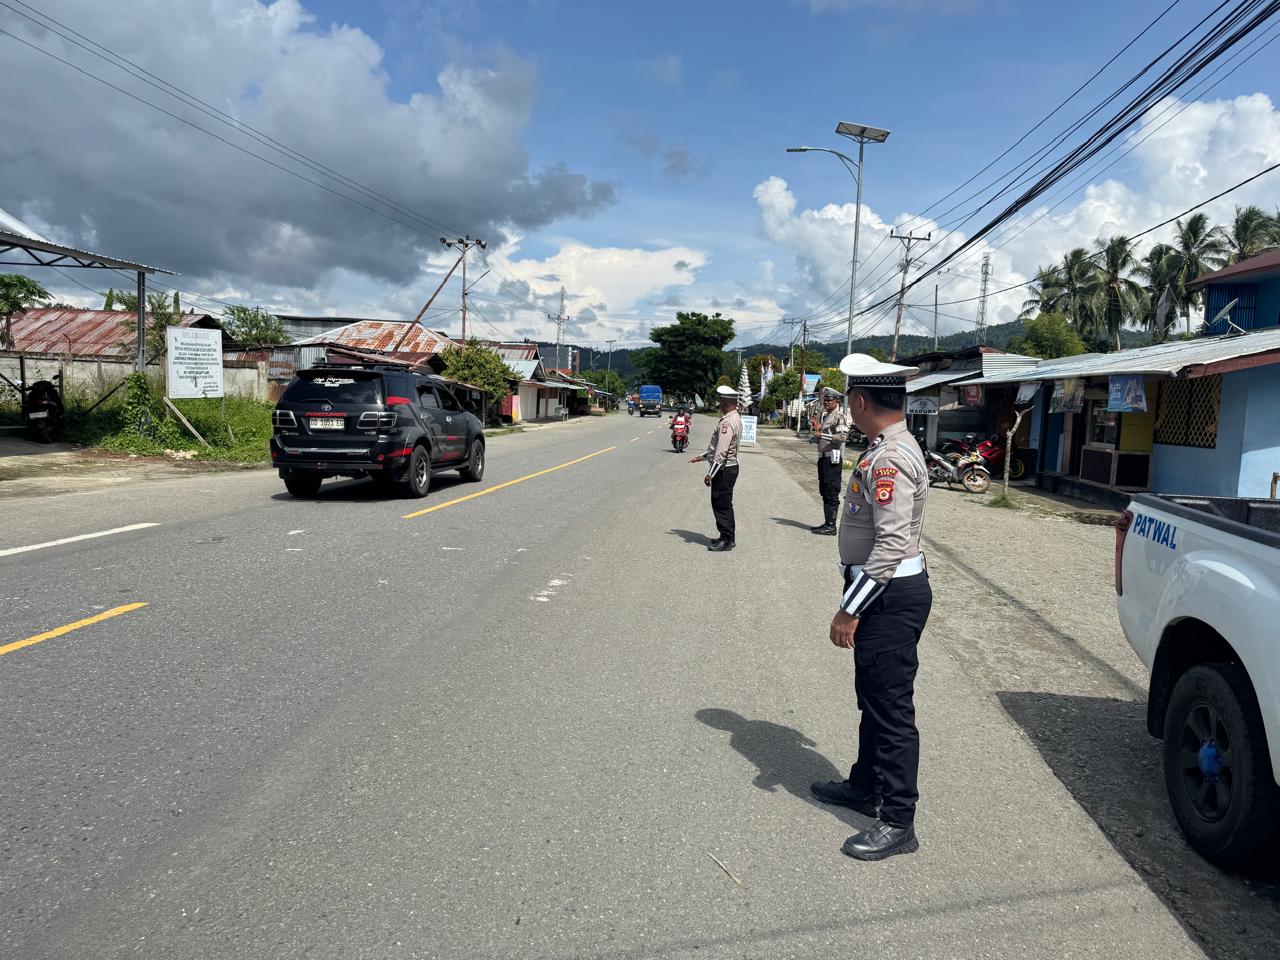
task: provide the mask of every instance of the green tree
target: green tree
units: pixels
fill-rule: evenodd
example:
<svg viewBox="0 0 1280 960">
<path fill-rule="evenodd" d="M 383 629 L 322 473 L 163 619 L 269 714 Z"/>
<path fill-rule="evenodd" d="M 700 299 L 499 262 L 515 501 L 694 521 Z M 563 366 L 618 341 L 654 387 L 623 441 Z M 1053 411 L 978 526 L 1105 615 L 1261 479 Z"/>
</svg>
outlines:
<svg viewBox="0 0 1280 960">
<path fill-rule="evenodd" d="M 1030 296 L 1023 303 L 1018 319 L 1025 320 L 1041 312 L 1048 310 L 1061 289 L 1062 284 L 1059 267 L 1038 267 L 1035 278 L 1028 288 Z"/>
<path fill-rule="evenodd" d="M 770 381 L 769 388 L 765 398 L 764 407 L 768 409 L 778 409 L 798 397 L 800 393 L 800 382 L 798 370 L 790 369 L 785 372 L 777 375 Z"/>
<path fill-rule="evenodd" d="M 1125 237 L 1118 235 L 1106 240 L 1097 241 L 1096 265 L 1093 274 L 1084 286 L 1085 301 L 1091 321 L 1088 327 L 1095 331 L 1105 331 L 1108 337 L 1114 341 L 1116 351 L 1121 349 L 1120 332 L 1126 323 L 1137 320 L 1141 312 L 1142 287 L 1127 275 L 1138 265 L 1130 243 Z"/>
<path fill-rule="evenodd" d="M 106 311 L 110 311 L 114 310 L 114 301 L 115 293 L 113 289 L 109 288 L 105 296 L 103 307 L 102 309 Z"/>
<path fill-rule="evenodd" d="M 52 300 L 51 294 L 39 283 L 25 276 L 17 274 L 0 274 L 0 314 L 4 319 L 3 345 L 7 349 L 12 349 L 14 345 L 11 328 L 12 315 L 30 308 L 43 305 Z"/>
<path fill-rule="evenodd" d="M 819 391 L 823 388 L 831 388 L 842 394 L 844 393 L 846 378 L 837 367 L 827 367 L 822 371 L 822 375 L 819 383 Z"/>
<path fill-rule="evenodd" d="M 179 323 L 179 317 L 172 312 L 172 302 L 169 297 L 162 293 L 151 293 L 147 297 L 146 319 L 147 323 L 146 344 L 148 353 L 155 354 L 162 353 L 166 348 L 166 328 Z M 115 294 L 114 300 L 133 316 L 121 320 L 121 325 L 134 339 L 135 345 L 138 329 L 136 316 L 137 308 L 137 295 L 121 292 Z"/>
<path fill-rule="evenodd" d="M 510 394 L 511 381 L 519 381 L 519 375 L 507 365 L 496 353 L 482 345 L 478 340 L 471 338 L 464 347 L 449 347 L 441 353 L 444 364 L 444 375 L 448 378 L 466 383 L 479 388 L 489 394 L 495 402 L 489 405 L 489 416 L 491 421 L 497 418 L 497 401 Z"/>
<path fill-rule="evenodd" d="M 1058 281 L 1043 308 L 1051 311 L 1063 313 L 1082 335 L 1090 333 L 1090 319 L 1085 309 L 1086 298 L 1084 289 L 1093 271 L 1093 259 L 1086 249 L 1077 246 L 1066 253 L 1061 264 L 1056 270 Z"/>
<path fill-rule="evenodd" d="M 873 346 L 864 351 L 871 357 L 881 362 L 888 362 L 888 353 L 883 347 Z"/>
<path fill-rule="evenodd" d="M 172 303 L 172 314 L 176 316 L 181 315 L 181 309 L 179 292 L 176 288 L 173 292 Z"/>
<path fill-rule="evenodd" d="M 782 362 L 776 357 L 769 354 L 759 354 L 749 357 L 746 361 L 750 381 L 753 392 L 759 392 L 762 372 L 771 363 L 775 373 L 782 369 Z"/>
<path fill-rule="evenodd" d="M 1191 306 L 1199 304 L 1201 297 L 1199 292 L 1188 292 L 1186 286 L 1199 276 L 1217 269 L 1226 261 L 1229 245 L 1220 227 L 1210 227 L 1207 214 L 1197 213 L 1184 220 L 1177 220 L 1175 227 L 1175 238 L 1172 246 L 1171 265 L 1177 280 L 1175 293 L 1180 311 L 1189 331 Z"/>
<path fill-rule="evenodd" d="M 1134 274 L 1145 281 L 1145 295 L 1140 322 L 1155 344 L 1166 340 L 1169 317 L 1157 318 L 1157 312 L 1160 300 L 1167 292 L 1171 303 L 1175 302 L 1178 279 L 1174 262 L 1174 249 L 1170 244 L 1156 243 L 1148 251 L 1141 261 L 1134 268 Z"/>
<path fill-rule="evenodd" d="M 1011 352 L 1048 359 L 1078 355 L 1086 352 L 1086 344 L 1070 322 L 1062 313 L 1042 312 L 1025 321 L 1026 335 L 1009 340 L 1006 348 Z"/>
<path fill-rule="evenodd" d="M 668 393 L 707 397 L 716 380 L 727 368 L 723 349 L 733 337 L 733 320 L 718 313 L 708 316 L 702 312 L 678 312 L 675 324 L 652 328 L 649 337 L 658 346 L 637 356 L 635 360 L 644 375 L 644 382 L 658 384 Z"/>
<path fill-rule="evenodd" d="M 816 373 L 829 366 L 829 360 L 821 353 L 815 350 L 796 347 L 793 366 L 797 371 L 802 370 L 808 373 Z"/>
<path fill-rule="evenodd" d="M 1227 264 L 1233 264 L 1258 255 L 1280 245 L 1280 218 L 1272 218 L 1254 204 L 1246 207 L 1236 206 L 1233 221 L 1225 232 Z"/>
<path fill-rule="evenodd" d="M 243 305 L 233 305 L 224 311 L 224 327 L 233 340 L 247 347 L 275 346 L 285 343 L 288 339 L 281 320 L 257 306 L 251 308 Z"/>
</svg>

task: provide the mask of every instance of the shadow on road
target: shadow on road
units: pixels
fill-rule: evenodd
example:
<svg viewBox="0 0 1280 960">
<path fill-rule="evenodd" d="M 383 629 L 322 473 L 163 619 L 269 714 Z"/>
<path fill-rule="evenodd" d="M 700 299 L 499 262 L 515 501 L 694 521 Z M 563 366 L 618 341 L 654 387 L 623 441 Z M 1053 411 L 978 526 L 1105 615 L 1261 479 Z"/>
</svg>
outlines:
<svg viewBox="0 0 1280 960">
<path fill-rule="evenodd" d="M 793 520 L 788 518 L 772 517 L 771 519 L 777 524 L 792 527 L 809 531 L 814 524 Z"/>
<path fill-rule="evenodd" d="M 381 488 L 368 478 L 357 479 L 325 480 L 316 496 L 297 498 L 283 489 L 270 498 L 281 501 L 294 501 L 300 499 L 310 502 L 333 502 L 337 503 L 386 501 L 410 505 L 423 502 L 400 494 L 400 487 Z M 442 475 L 432 477 L 429 496 L 446 492 L 465 483 L 458 475 Z"/>
<path fill-rule="evenodd" d="M 1280 938 L 1280 871 L 1273 870 L 1270 878 L 1245 878 L 1226 873 L 1199 857 L 1187 846 L 1169 810 L 1162 771 L 1160 745 L 1146 733 L 1145 702 L 1028 692 L 996 692 L 1007 714 L 1026 732 L 1053 772 L 1150 888 L 1199 941 L 1212 960 L 1232 960 L 1273 955 Z"/>
<path fill-rule="evenodd" d="M 714 538 L 698 532 L 680 529 L 673 529 L 669 532 L 678 536 L 685 542 L 698 545 L 707 546 L 713 542 Z"/>
<path fill-rule="evenodd" d="M 703 708 L 695 713 L 696 719 L 711 728 L 730 733 L 730 746 L 758 769 L 751 785 L 773 794 L 780 788 L 814 806 L 830 812 L 844 822 L 859 829 L 871 822 L 852 810 L 821 804 L 813 798 L 809 786 L 816 781 L 842 780 L 845 775 L 824 756 L 813 749 L 817 744 L 795 728 L 765 720 L 751 720 L 734 711 L 720 708 Z"/>
</svg>

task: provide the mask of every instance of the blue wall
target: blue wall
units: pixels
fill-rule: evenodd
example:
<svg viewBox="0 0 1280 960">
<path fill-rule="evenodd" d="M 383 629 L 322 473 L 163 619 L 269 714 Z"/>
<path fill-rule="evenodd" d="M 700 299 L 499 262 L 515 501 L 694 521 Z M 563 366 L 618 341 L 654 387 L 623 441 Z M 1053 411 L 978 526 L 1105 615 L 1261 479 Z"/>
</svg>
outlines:
<svg viewBox="0 0 1280 960">
<path fill-rule="evenodd" d="M 1280 326 L 1280 279 L 1260 283 L 1257 286 L 1254 315 L 1254 328 Z"/>
<path fill-rule="evenodd" d="M 1247 382 L 1247 410 L 1238 482 L 1238 497 L 1269 498 L 1273 473 L 1280 472 L 1280 365 L 1258 367 L 1229 376 L 1239 376 Z M 1280 282 L 1276 286 L 1278 302 L 1280 300 Z"/>
<path fill-rule="evenodd" d="M 1184 495 L 1237 496 L 1248 416 L 1251 374 L 1272 370 L 1268 377 L 1280 377 L 1280 367 L 1267 367 L 1223 375 L 1219 414 L 1219 428 L 1216 448 L 1210 449 L 1154 444 L 1151 463 L 1150 488 L 1153 492 Z"/>
</svg>

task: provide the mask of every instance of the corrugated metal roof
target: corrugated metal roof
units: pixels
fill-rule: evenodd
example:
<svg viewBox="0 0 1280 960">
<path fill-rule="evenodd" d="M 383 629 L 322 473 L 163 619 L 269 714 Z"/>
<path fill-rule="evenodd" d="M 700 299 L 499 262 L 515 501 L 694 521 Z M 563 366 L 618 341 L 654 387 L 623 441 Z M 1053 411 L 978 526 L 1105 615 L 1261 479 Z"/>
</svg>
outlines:
<svg viewBox="0 0 1280 960">
<path fill-rule="evenodd" d="M 52 242 L 8 229 L 0 229 L 0 255 L 2 264 L 55 266 L 60 258 L 75 260 L 81 266 L 96 266 L 123 269 L 145 273 L 158 273 L 174 276 L 173 271 L 104 255 Z M 9 258 L 15 256 L 14 251 L 28 251 L 44 254 L 44 258 L 38 258 L 29 253 L 25 259 L 14 260 Z M 78 264 L 66 264 L 73 267 Z"/>
<path fill-rule="evenodd" d="M 529 380 L 533 375 L 537 369 L 539 361 L 535 359 L 506 359 L 505 362 L 523 380 Z"/>
<path fill-rule="evenodd" d="M 1267 362 L 1280 362 L 1280 327 L 1234 336 L 1225 336 L 1178 341 L 1106 354 L 1095 354 L 1041 361 L 1037 366 L 987 377 L 972 383 L 989 384 L 1049 380 L 1118 374 L 1141 374 L 1179 376 L 1213 371 L 1199 369 L 1239 358 L 1256 356 L 1275 351 L 1277 355 Z"/>
<path fill-rule="evenodd" d="M 74 356 L 124 356 L 132 354 L 137 336 L 124 325 L 130 321 L 136 322 L 136 314 L 122 311 L 88 310 L 56 308 L 37 308 L 14 314 L 12 320 L 13 349 L 19 352 L 53 354 L 70 353 Z M 208 313 L 182 314 L 178 325 L 220 328 L 220 323 Z"/>
<path fill-rule="evenodd" d="M 1040 362 L 1039 358 L 1025 355 L 999 352 L 984 352 L 981 357 L 981 369 L 984 375 L 991 375 L 1005 371 L 1017 369 L 1023 369 L 1034 366 Z"/>
<path fill-rule="evenodd" d="M 1189 292 L 1214 283 L 1260 280 L 1271 274 L 1280 274 L 1280 248 L 1259 255 L 1196 278 L 1185 285 Z"/>
<path fill-rule="evenodd" d="M 966 377 L 973 377 L 980 376 L 983 371 L 976 369 L 947 370 L 923 374 L 907 381 L 906 390 L 908 394 L 915 393 Z"/>
<path fill-rule="evenodd" d="M 430 357 L 450 346 L 456 346 L 455 342 L 436 331 L 430 331 L 414 323 L 406 331 L 407 321 L 361 320 L 344 326 L 297 341 L 299 345 L 330 343 L 350 347 L 356 349 L 389 352 L 405 337 L 396 350 L 397 354 L 403 353 L 418 354 Z"/>
</svg>

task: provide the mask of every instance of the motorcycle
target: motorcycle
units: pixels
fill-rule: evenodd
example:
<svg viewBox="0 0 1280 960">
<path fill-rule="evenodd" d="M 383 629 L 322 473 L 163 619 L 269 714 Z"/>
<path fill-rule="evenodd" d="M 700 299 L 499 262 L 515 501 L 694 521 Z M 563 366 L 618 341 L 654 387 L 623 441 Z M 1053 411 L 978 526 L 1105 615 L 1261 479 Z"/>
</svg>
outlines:
<svg viewBox="0 0 1280 960">
<path fill-rule="evenodd" d="M 671 439 L 673 447 L 677 452 L 683 452 L 687 446 L 689 435 L 689 423 L 687 419 L 682 419 L 677 423 L 673 417 L 671 427 Z"/>
<path fill-rule="evenodd" d="M 977 453 L 991 473 L 1003 475 L 1004 461 L 1008 452 L 1002 437 L 994 433 L 988 438 L 975 444 L 976 434 L 969 434 L 962 440 L 949 440 L 943 444 L 942 455 L 956 464 L 965 456 Z M 1019 480 L 1024 477 L 1027 469 L 1025 461 L 1015 456 L 1011 458 L 1009 465 L 1010 480 Z"/>
<path fill-rule="evenodd" d="M 50 443 L 62 437 L 64 424 L 64 413 L 61 398 L 56 387 L 49 381 L 44 380 L 34 383 L 24 394 L 22 408 L 23 419 L 28 430 L 34 439 L 42 443 Z"/>
<path fill-rule="evenodd" d="M 984 493 L 990 488 L 991 476 L 980 455 L 975 451 L 961 457 L 958 463 L 925 448 L 924 454 L 928 468 L 929 484 L 946 483 L 949 487 L 955 484 L 961 484 L 967 492 L 978 494 Z"/>
</svg>

